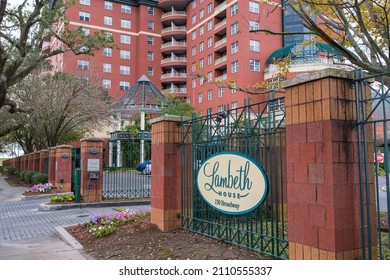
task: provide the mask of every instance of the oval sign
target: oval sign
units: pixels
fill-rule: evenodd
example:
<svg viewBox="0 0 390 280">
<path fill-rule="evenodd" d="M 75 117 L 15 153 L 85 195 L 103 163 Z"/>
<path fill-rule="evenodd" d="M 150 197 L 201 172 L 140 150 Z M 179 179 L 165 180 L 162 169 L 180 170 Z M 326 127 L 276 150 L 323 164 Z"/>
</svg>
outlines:
<svg viewBox="0 0 390 280">
<path fill-rule="evenodd" d="M 200 167 L 197 177 L 197 183 L 199 191 L 206 202 L 211 206 L 219 211 L 229 214 L 243 214 L 249 212 L 262 203 L 266 196 L 268 189 L 268 180 L 264 171 L 258 164 L 249 158 L 242 154 L 234 152 L 223 152 L 215 155 L 207 159 Z"/>
</svg>

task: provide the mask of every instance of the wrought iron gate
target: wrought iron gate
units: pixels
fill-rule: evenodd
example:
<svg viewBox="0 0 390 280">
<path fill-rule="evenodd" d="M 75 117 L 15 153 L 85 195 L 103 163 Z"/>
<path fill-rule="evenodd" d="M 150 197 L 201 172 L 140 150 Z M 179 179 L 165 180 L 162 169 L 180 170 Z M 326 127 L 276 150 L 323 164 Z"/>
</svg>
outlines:
<svg viewBox="0 0 390 280">
<path fill-rule="evenodd" d="M 111 134 L 108 148 L 108 152 L 105 153 L 103 179 L 103 199 L 123 199 L 146 198 L 150 197 L 151 177 L 151 171 L 149 166 L 148 172 L 142 172 L 145 170 L 137 170 L 138 165 L 143 161 L 151 159 L 151 140 L 150 133 L 141 133 L 133 134 L 128 132 L 118 131 Z"/>
<path fill-rule="evenodd" d="M 360 202 L 361 212 L 363 259 L 390 259 L 390 240 L 389 227 L 390 219 L 388 212 L 390 205 L 390 155 L 389 151 L 390 139 L 389 135 L 390 127 L 390 90 L 389 73 L 382 75 L 368 76 L 364 76 L 363 71 L 357 69 L 354 84 L 355 88 L 356 108 L 356 120 L 355 124 L 358 138 Z M 372 181 L 373 173 L 375 187 L 369 187 Z M 377 213 L 375 219 L 373 213 Z"/>
<path fill-rule="evenodd" d="M 277 258 L 288 259 L 287 220 L 285 173 L 285 123 L 284 98 L 274 98 L 275 92 L 269 92 L 269 101 L 255 104 L 247 103 L 244 107 L 225 111 L 181 122 L 182 143 L 181 147 L 182 175 L 182 227 L 189 230 L 266 254 Z M 242 153 L 256 162 L 265 170 L 270 187 L 265 201 L 251 212 L 239 215 L 228 214 L 218 211 L 207 204 L 201 196 L 197 187 L 196 176 L 202 163 L 211 156 L 220 152 L 237 152 Z"/>
</svg>

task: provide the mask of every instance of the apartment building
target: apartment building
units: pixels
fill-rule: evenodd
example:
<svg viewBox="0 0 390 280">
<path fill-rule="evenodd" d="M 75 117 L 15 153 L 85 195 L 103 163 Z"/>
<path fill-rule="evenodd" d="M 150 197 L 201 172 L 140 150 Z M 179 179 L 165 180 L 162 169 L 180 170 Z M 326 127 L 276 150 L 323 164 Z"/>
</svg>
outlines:
<svg viewBox="0 0 390 280">
<path fill-rule="evenodd" d="M 227 82 L 251 90 L 253 85 L 264 79 L 264 71 L 267 59 L 274 51 L 282 46 L 282 37 L 250 32 L 260 28 L 282 31 L 282 11 L 273 4 L 266 4 L 259 0 L 248 1 L 230 0 L 162 0 L 158 1 L 148 0 L 78 0 L 67 12 L 71 29 L 82 26 L 86 34 L 101 30 L 113 35 L 116 44 L 115 48 L 98 51 L 94 56 L 75 56 L 69 52 L 51 59 L 56 71 L 77 72 L 80 76 L 97 80 L 105 88 L 109 90 L 115 102 L 144 74 L 163 92 L 171 92 L 193 104 L 195 108 L 203 114 L 236 108 L 243 105 L 245 100 L 250 97 L 254 103 L 265 98 L 260 95 L 249 95 L 243 92 L 219 86 Z M 60 44 L 53 40 L 50 44 Z"/>
</svg>

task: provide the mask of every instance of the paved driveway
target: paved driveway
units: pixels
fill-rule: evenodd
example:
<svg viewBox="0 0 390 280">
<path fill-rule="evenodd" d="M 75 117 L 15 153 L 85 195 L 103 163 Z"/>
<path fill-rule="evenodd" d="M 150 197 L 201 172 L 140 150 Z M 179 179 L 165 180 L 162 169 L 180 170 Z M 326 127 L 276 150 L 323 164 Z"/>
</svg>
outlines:
<svg viewBox="0 0 390 280">
<path fill-rule="evenodd" d="M 19 188 L 11 187 L 4 181 L 4 177 L 0 177 L 0 259 L 85 259 L 82 255 L 57 237 L 55 233 L 55 227 L 72 225 L 88 221 L 95 215 L 115 213 L 116 211 L 109 207 L 83 208 L 44 212 L 38 211 L 38 205 L 48 202 L 47 198 L 34 200 L 20 201 L 20 194 L 27 188 Z M 126 209 L 136 210 L 140 209 L 145 210 L 149 209 L 148 205 L 143 206 L 125 206 Z"/>
</svg>

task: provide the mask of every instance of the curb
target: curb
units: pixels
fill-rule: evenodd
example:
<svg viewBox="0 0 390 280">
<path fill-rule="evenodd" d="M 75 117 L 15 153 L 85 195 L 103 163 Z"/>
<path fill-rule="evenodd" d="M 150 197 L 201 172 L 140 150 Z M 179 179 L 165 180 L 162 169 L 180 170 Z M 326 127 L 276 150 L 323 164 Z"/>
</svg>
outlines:
<svg viewBox="0 0 390 280">
<path fill-rule="evenodd" d="M 127 206 L 146 205 L 150 205 L 150 200 L 138 200 L 134 201 L 128 201 L 112 202 L 108 202 L 86 203 L 64 204 L 55 204 L 51 205 L 44 203 L 39 205 L 38 210 L 43 212 L 46 211 L 53 211 L 69 209 L 93 208 L 100 207 L 122 206 Z"/>
<path fill-rule="evenodd" d="M 71 235 L 65 230 L 66 229 L 64 228 L 69 226 L 62 227 L 64 226 L 57 226 L 54 228 L 57 235 L 64 241 L 73 248 L 77 250 L 79 250 L 83 249 L 83 247 L 81 243 L 80 243 Z"/>
</svg>

